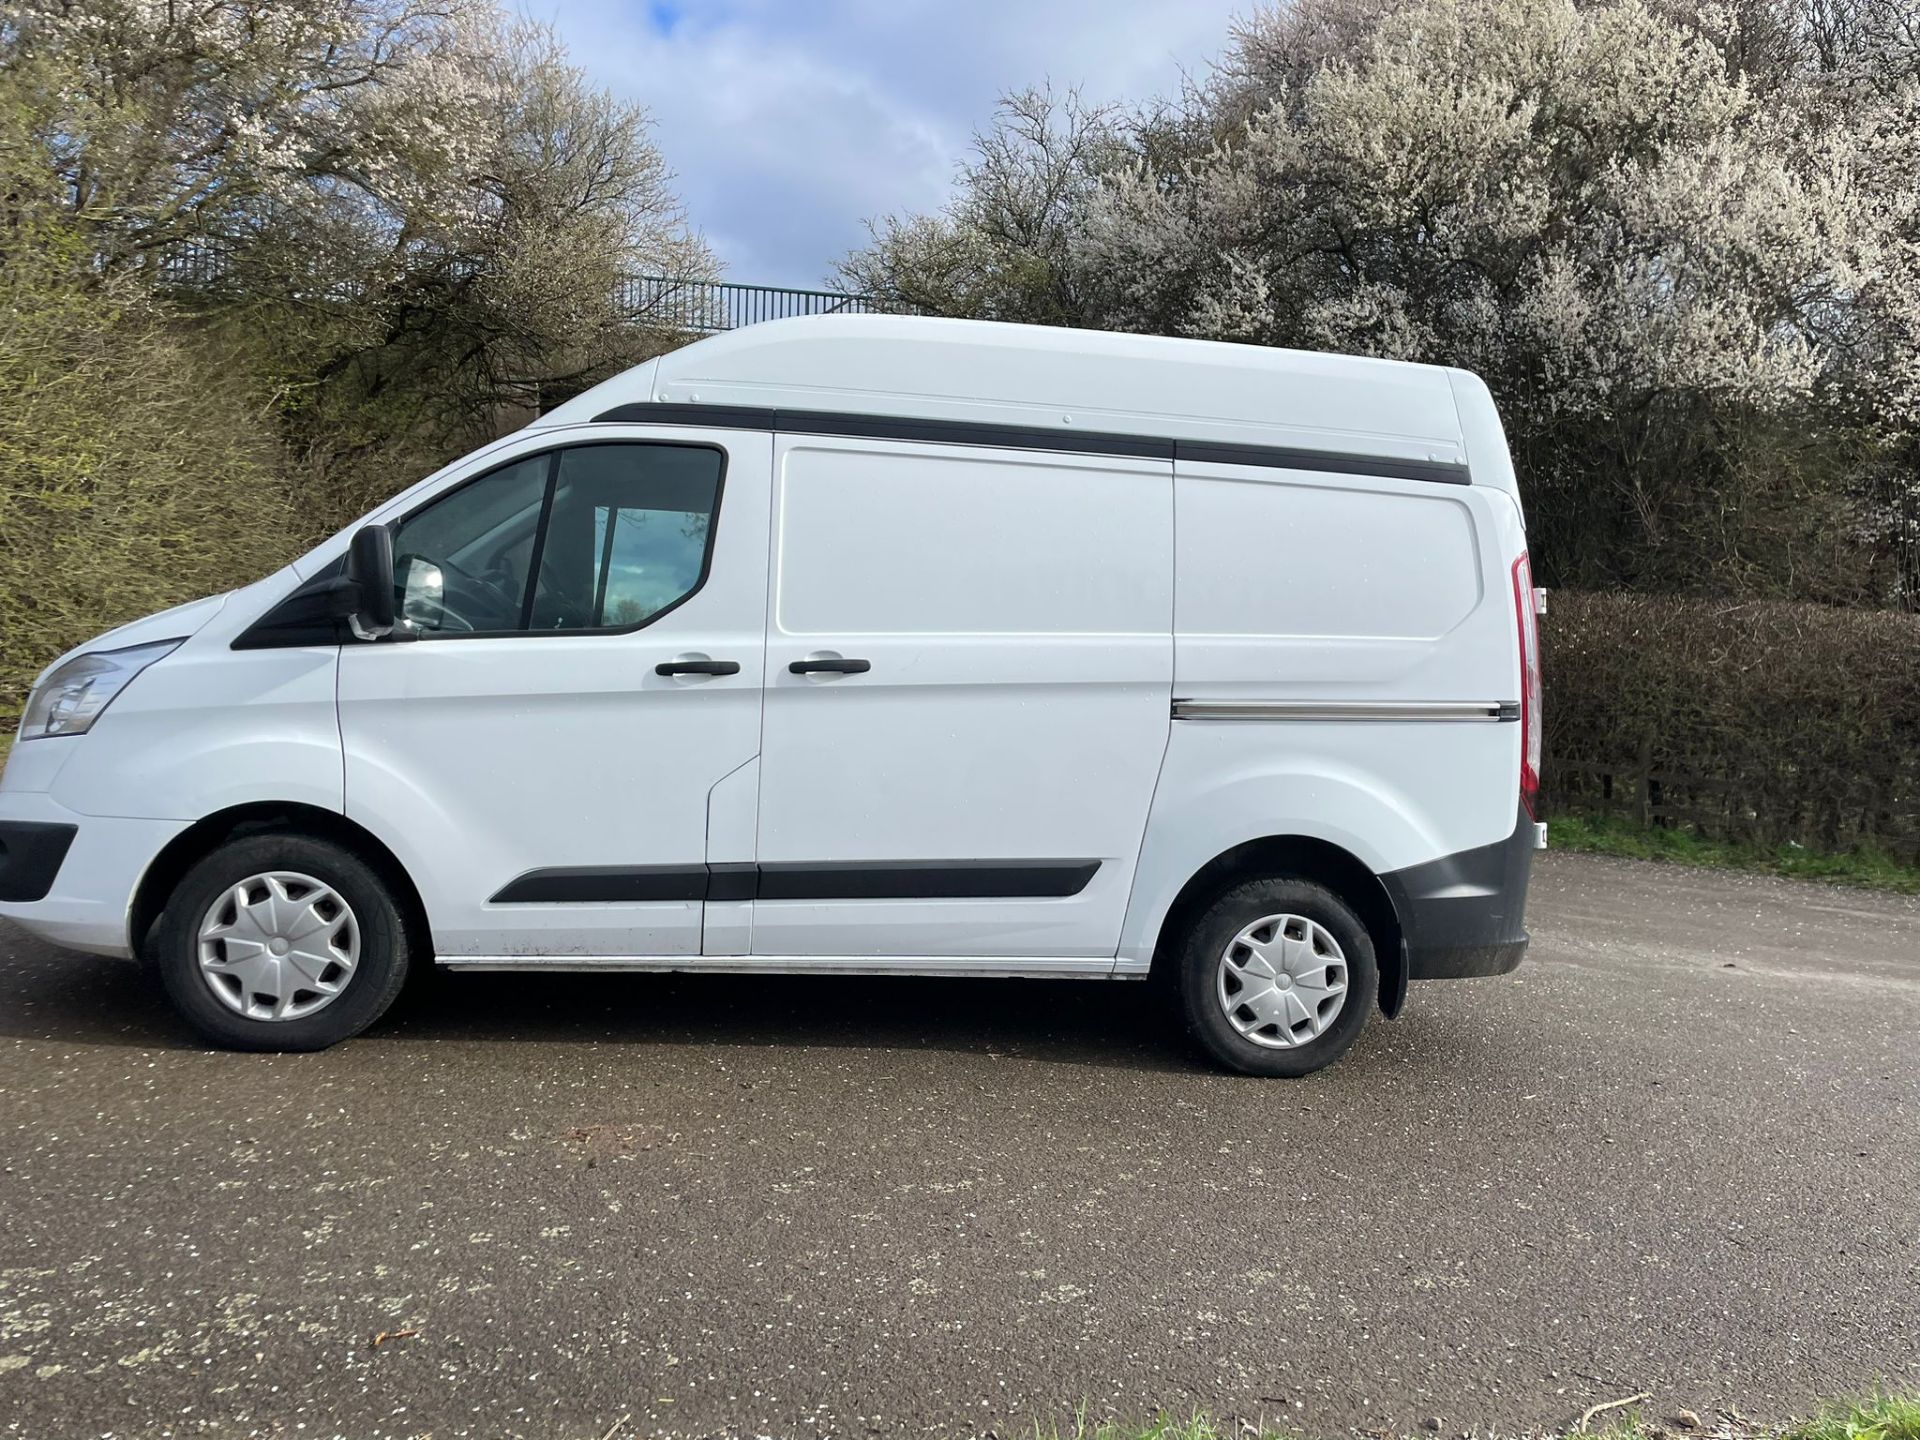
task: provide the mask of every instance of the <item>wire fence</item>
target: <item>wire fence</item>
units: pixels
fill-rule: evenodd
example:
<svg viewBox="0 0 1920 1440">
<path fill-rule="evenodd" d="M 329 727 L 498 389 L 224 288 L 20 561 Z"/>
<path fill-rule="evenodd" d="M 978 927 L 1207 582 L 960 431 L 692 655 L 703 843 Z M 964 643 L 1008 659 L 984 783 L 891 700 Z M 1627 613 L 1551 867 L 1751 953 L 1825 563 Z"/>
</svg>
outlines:
<svg viewBox="0 0 1920 1440">
<path fill-rule="evenodd" d="M 638 325 L 709 335 L 779 318 L 836 314 L 917 313 L 916 309 L 865 296 L 829 291 L 660 276 L 633 276 L 619 282 L 613 298 L 617 310 Z M 172 290 L 205 291 L 217 289 L 228 274 L 227 258 L 218 250 L 199 245 L 176 245 L 156 252 L 148 259 L 158 284 Z"/>
</svg>

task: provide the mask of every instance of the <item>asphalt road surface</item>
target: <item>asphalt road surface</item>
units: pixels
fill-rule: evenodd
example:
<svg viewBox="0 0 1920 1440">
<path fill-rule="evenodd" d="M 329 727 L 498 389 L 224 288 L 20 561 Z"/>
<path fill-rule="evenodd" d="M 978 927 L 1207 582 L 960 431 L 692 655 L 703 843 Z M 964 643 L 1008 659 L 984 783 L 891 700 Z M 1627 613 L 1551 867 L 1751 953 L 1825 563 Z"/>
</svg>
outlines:
<svg viewBox="0 0 1920 1440">
<path fill-rule="evenodd" d="M 1920 904 L 1812 886 L 1549 854 L 1536 873 L 1533 956 L 1510 978 L 1417 986 L 1399 1023 L 1373 1022 L 1343 1064 L 1302 1083 L 1231 1078 L 1189 1057 L 1149 987 L 1092 983 L 655 977 L 438 976 L 365 1038 L 322 1056 L 252 1057 L 197 1049 L 134 966 L 57 954 L 0 925 L 0 1436 L 585 1436 L 655 1432 L 826 1435 L 972 1430 L 1064 1414 L 1203 1409 L 1308 1431 L 1517 1428 L 1566 1424 L 1591 1403 L 1649 1390 L 1653 1414 L 1730 1404 L 1765 1419 L 1877 1382 L 1920 1384 Z"/>
</svg>

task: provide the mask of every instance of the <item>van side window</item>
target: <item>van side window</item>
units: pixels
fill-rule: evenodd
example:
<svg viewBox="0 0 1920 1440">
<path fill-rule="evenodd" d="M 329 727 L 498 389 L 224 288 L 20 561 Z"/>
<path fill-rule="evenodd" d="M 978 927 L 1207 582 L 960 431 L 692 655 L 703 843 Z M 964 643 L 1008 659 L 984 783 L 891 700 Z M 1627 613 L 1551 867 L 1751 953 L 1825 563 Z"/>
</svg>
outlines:
<svg viewBox="0 0 1920 1440">
<path fill-rule="evenodd" d="M 418 630 L 427 635 L 512 631 L 521 628 L 528 566 L 543 503 L 551 457 L 540 454 L 512 463 L 466 484 L 396 524 L 393 535 L 397 603 L 401 614 Z"/>
<path fill-rule="evenodd" d="M 394 525 L 395 582 L 400 613 L 425 637 L 524 632 L 634 629 L 675 606 L 697 589 L 706 574 L 723 467 L 722 452 L 710 447 L 606 442 L 528 456 L 465 484 Z M 538 570 L 529 595 L 529 571 Z"/>
<path fill-rule="evenodd" d="M 699 587 L 706 570 L 721 479 L 722 455 L 710 447 L 612 443 L 572 447 L 562 451 L 541 553 L 531 621 L 534 631 L 624 629 L 644 624 L 680 603 Z"/>
</svg>

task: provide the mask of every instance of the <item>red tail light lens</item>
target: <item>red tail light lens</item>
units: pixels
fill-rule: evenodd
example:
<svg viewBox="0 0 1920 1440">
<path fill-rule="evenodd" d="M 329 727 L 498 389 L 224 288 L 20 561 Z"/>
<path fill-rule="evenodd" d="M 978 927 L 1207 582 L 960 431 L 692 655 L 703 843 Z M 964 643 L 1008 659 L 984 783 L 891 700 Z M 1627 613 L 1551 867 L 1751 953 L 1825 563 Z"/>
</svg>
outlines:
<svg viewBox="0 0 1920 1440">
<path fill-rule="evenodd" d="M 1542 692 L 1535 599 L 1528 554 L 1524 553 L 1513 564 L 1512 575 L 1522 679 L 1520 703 L 1522 754 L 1519 779 L 1520 797 L 1529 817 L 1538 820 L 1540 775 L 1542 766 L 1541 714 Z"/>
</svg>

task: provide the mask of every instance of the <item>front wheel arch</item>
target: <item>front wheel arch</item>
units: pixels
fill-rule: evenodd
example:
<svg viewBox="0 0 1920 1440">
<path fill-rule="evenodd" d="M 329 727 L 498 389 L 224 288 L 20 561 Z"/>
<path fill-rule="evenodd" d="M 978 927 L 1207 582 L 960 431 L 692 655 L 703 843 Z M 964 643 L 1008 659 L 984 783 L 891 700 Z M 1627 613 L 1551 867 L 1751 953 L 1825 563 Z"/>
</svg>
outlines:
<svg viewBox="0 0 1920 1440">
<path fill-rule="evenodd" d="M 1396 1018 L 1403 1006 L 1409 977 L 1403 931 L 1390 894 L 1377 875 L 1352 853 L 1327 841 L 1305 836 L 1268 836 L 1237 845 L 1210 860 L 1187 881 L 1164 916 L 1156 942 L 1151 972 L 1157 976 L 1175 964 L 1172 953 L 1197 917 L 1226 892 L 1247 880 L 1292 877 L 1320 884 L 1351 907 L 1366 928 L 1373 945 L 1380 978 L 1378 1008 L 1387 1019 Z"/>
<path fill-rule="evenodd" d="M 402 918 L 405 942 L 415 961 L 431 961 L 431 933 L 423 901 L 407 871 L 390 849 L 366 828 L 335 812 L 296 802 L 258 802 L 230 807 L 201 819 L 167 844 L 148 867 L 136 891 L 129 915 L 129 942 L 133 955 L 143 956 L 154 927 L 179 883 L 199 861 L 232 839 L 272 831 L 297 833 L 332 842 L 356 854 L 389 888 Z"/>
</svg>

